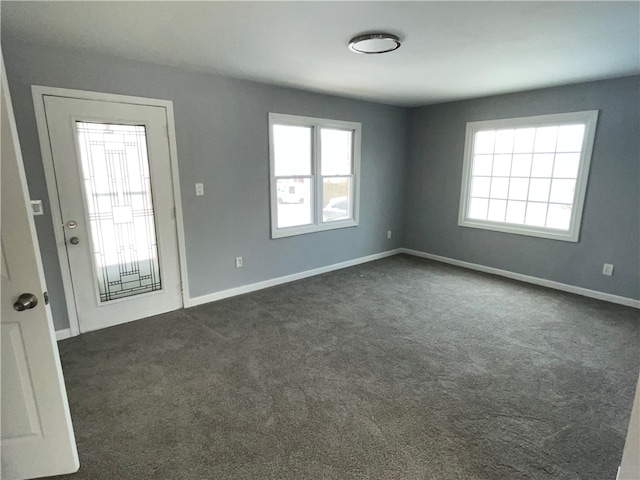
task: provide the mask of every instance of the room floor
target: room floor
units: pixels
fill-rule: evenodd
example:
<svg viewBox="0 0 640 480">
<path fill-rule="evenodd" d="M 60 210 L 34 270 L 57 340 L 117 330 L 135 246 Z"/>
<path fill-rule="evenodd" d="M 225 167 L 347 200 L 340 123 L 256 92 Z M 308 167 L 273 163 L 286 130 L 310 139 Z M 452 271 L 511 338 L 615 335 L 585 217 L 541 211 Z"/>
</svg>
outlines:
<svg viewBox="0 0 640 480">
<path fill-rule="evenodd" d="M 59 344 L 81 463 L 80 472 L 64 479 L 423 479 L 438 480 L 509 479 L 599 480 L 616 478 L 640 364 L 640 318 L 637 310 L 533 286 L 407 256 L 401 255 L 185 310 L 170 313 L 64 340 Z"/>
</svg>

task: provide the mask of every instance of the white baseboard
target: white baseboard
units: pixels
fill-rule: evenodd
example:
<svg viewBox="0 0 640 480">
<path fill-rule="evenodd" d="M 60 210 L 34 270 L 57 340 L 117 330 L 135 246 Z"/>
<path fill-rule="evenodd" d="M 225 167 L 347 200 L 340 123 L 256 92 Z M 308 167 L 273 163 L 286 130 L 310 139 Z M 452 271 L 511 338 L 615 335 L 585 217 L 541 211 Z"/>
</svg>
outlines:
<svg viewBox="0 0 640 480">
<path fill-rule="evenodd" d="M 337 270 L 380 259 L 402 253 L 403 249 L 395 249 L 334 264 L 280 277 L 225 290 L 189 299 L 185 307 L 190 307 L 199 305 L 267 288 Z"/>
<path fill-rule="evenodd" d="M 640 309 L 640 300 L 615 295 L 535 277 L 499 269 L 405 248 L 399 248 L 391 250 L 297 273 L 242 286 L 188 299 L 185 303 L 184 308 L 191 307 L 271 287 L 349 267 L 403 253 L 461 267 L 505 277 L 541 286 Z M 70 328 L 56 331 L 56 339 L 59 341 L 73 336 Z"/>
<path fill-rule="evenodd" d="M 56 332 L 56 340 L 58 341 L 66 339 L 72 337 L 72 332 L 70 328 L 66 328 L 68 329 L 58 330 Z"/>
<path fill-rule="evenodd" d="M 457 266 L 500 276 L 554 289 L 614 303 L 640 309 L 640 300 L 615 295 L 549 280 L 482 265 L 419 251 L 411 249 L 401 248 L 399 252 L 411 255 L 432 260 Z"/>
</svg>

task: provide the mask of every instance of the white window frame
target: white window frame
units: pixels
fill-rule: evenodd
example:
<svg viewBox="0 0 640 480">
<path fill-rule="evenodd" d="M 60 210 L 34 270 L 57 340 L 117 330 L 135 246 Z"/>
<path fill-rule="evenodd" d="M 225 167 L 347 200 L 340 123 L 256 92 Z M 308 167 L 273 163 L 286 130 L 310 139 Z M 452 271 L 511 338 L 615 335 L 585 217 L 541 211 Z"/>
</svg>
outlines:
<svg viewBox="0 0 640 480">
<path fill-rule="evenodd" d="M 359 225 L 360 160 L 361 154 L 361 123 L 276 113 L 269 113 L 269 146 L 270 168 L 271 238 L 278 238 L 349 227 Z M 278 228 L 277 215 L 277 178 L 275 174 L 275 165 L 273 131 L 273 125 L 285 125 L 311 127 L 312 131 L 311 172 L 311 198 L 313 203 L 312 214 L 312 223 L 307 225 Z M 327 222 L 322 221 L 322 203 L 323 179 L 329 176 L 321 176 L 320 153 L 320 143 L 319 134 L 320 128 L 328 128 L 353 131 L 352 142 L 352 194 L 350 199 L 351 203 L 352 218 Z M 347 175 L 337 175 L 337 177 L 344 177 Z M 285 176 L 289 178 L 296 176 Z"/>
<path fill-rule="evenodd" d="M 464 158 L 458 222 L 459 226 L 566 241 L 578 242 L 584 203 L 598 114 L 598 110 L 585 111 L 484 121 L 468 122 L 466 128 Z M 576 182 L 570 226 L 568 231 L 543 227 L 539 227 L 485 220 L 470 219 L 467 215 L 470 197 L 473 160 L 473 150 L 475 135 L 479 131 L 516 128 L 571 125 L 584 124 L 585 128 L 578 172 Z"/>
</svg>

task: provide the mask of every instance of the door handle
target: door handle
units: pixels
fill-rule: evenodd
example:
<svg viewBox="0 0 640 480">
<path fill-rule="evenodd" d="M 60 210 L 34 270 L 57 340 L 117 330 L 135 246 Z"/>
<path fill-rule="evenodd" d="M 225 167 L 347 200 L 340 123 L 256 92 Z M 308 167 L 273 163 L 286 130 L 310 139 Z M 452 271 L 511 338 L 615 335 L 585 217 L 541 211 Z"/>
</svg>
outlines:
<svg viewBox="0 0 640 480">
<path fill-rule="evenodd" d="M 76 245 L 79 243 L 79 238 L 74 236 L 75 237 L 71 237 L 69 241 L 71 244 Z"/>
<path fill-rule="evenodd" d="M 38 299 L 34 294 L 30 293 L 23 293 L 14 304 L 14 309 L 17 311 L 22 311 L 34 308 L 38 303 Z"/>
</svg>

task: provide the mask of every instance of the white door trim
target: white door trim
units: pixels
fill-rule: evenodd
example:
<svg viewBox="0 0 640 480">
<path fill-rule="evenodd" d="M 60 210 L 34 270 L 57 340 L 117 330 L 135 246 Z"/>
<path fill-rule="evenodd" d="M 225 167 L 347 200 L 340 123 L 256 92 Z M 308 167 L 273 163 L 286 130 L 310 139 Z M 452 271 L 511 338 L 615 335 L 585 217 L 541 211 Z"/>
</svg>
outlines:
<svg viewBox="0 0 640 480">
<path fill-rule="evenodd" d="M 43 96 L 51 96 L 108 102 L 160 107 L 165 108 L 167 118 L 169 147 L 175 211 L 177 240 L 182 292 L 182 300 L 183 306 L 189 303 L 189 289 L 186 256 L 184 227 L 180 189 L 173 105 L 172 100 L 165 100 L 62 88 L 32 85 L 32 92 L 37 126 L 54 230 L 56 244 L 65 295 L 70 326 L 71 337 L 80 334 L 79 322 L 75 304 L 71 274 L 64 236 L 59 194 L 56 182 L 52 151 L 50 146 L 44 100 Z"/>
</svg>

